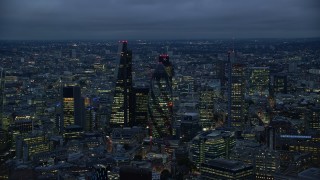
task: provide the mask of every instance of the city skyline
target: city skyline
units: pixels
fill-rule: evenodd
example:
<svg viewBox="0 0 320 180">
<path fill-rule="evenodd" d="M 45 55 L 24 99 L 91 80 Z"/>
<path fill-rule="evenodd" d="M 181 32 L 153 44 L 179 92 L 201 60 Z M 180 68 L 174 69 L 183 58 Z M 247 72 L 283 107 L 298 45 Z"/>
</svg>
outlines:
<svg viewBox="0 0 320 180">
<path fill-rule="evenodd" d="M 236 51 L 229 51 L 233 41 L 190 40 L 186 41 L 132 41 L 109 42 L 85 41 L 80 42 L 20 41 L 0 41 L 0 55 L 2 75 L 0 92 L 2 99 L 0 137 L 0 178 L 9 179 L 63 179 L 67 178 L 98 179 L 130 179 L 136 177 L 143 179 L 230 179 L 298 179 L 313 177 L 315 172 L 320 172 L 320 137 L 320 83 L 319 39 L 302 40 L 261 39 L 234 41 Z"/>
<path fill-rule="evenodd" d="M 320 37 L 319 15 L 320 3 L 315 0 L 300 1 L 298 0 L 287 0 L 257 1 L 253 0 L 233 1 L 235 0 L 223 1 L 220 0 L 212 1 L 205 0 L 195 1 L 186 0 L 182 1 L 153 1 L 136 0 L 104 1 L 100 0 L 92 1 L 63 1 L 59 0 L 53 1 L 40 1 L 36 0 L 20 1 L 13 0 L 0 2 L 0 25 L 0 40 L 98 40 L 131 39 L 183 39 L 246 38 L 301 38 Z"/>
<path fill-rule="evenodd" d="M 161 0 L 9 0 L 2 0 L 0 7 L 0 179 L 64 179 L 125 180 L 129 179 L 150 180 L 250 179 L 269 180 L 320 179 L 320 0 Z"/>
</svg>

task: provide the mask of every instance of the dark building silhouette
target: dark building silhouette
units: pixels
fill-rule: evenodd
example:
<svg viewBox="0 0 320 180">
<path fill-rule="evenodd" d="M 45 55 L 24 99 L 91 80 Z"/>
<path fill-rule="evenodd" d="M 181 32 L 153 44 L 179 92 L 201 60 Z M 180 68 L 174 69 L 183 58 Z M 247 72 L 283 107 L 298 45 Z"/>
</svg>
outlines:
<svg viewBox="0 0 320 180">
<path fill-rule="evenodd" d="M 173 68 L 171 62 L 170 63 L 168 55 L 159 55 L 159 63 L 155 69 L 151 82 L 150 87 L 149 100 L 148 105 L 148 109 L 150 124 L 151 136 L 158 138 L 165 138 L 172 135 L 172 117 L 173 113 L 172 90 L 172 84 Z"/>
<path fill-rule="evenodd" d="M 233 51 L 228 53 L 228 107 L 228 127 L 240 127 L 244 125 L 244 108 L 245 82 L 245 66 L 239 62 L 236 62 L 235 57 L 235 52 Z"/>
<path fill-rule="evenodd" d="M 252 165 L 248 165 L 242 162 L 238 161 L 231 160 L 225 159 L 216 159 L 202 164 L 201 173 L 201 178 L 204 179 L 223 179 L 221 180 L 228 179 L 242 179 L 240 180 L 252 179 L 254 178 L 253 173 L 253 167 Z"/>
<path fill-rule="evenodd" d="M 226 70 L 226 65 L 225 61 L 218 61 L 214 63 L 214 69 L 215 73 L 214 77 L 215 79 L 219 79 L 221 83 L 221 86 L 225 86 L 227 78 L 226 77 L 225 72 L 226 74 L 225 68 Z"/>
<path fill-rule="evenodd" d="M 250 83 L 249 94 L 252 95 L 256 94 L 268 96 L 269 94 L 270 76 L 270 71 L 269 67 L 253 67 L 249 70 L 251 71 L 249 82 Z"/>
<path fill-rule="evenodd" d="M 4 128 L 3 125 L 4 121 L 3 123 L 3 119 L 4 103 L 4 91 L 5 85 L 4 87 L 5 77 L 5 73 L 4 69 L 0 68 L 0 129 L 3 128 Z"/>
<path fill-rule="evenodd" d="M 287 86 L 288 88 L 287 81 L 287 77 L 286 75 L 278 74 L 273 76 L 273 85 L 272 92 L 275 93 L 282 93 L 286 94 L 288 91 Z"/>
<path fill-rule="evenodd" d="M 67 128 L 69 126 L 73 126 L 75 125 L 80 127 L 83 128 L 85 124 L 84 123 L 84 101 L 82 97 L 81 96 L 81 90 L 79 86 L 70 86 L 66 87 L 63 87 L 63 129 Z"/>
<path fill-rule="evenodd" d="M 151 180 L 152 178 L 152 174 L 151 170 L 143 168 L 140 168 L 128 166 L 124 166 L 120 168 L 120 180 L 127 180 L 131 179 L 143 180 Z"/>
<path fill-rule="evenodd" d="M 94 176 L 96 180 L 108 180 L 107 171 L 107 167 L 105 165 L 99 164 L 97 164 L 93 166 L 94 172 Z"/>
<path fill-rule="evenodd" d="M 172 64 L 169 60 L 169 56 L 166 54 L 161 54 L 159 57 L 159 63 L 163 64 L 168 75 L 170 81 L 172 81 L 172 78 L 174 74 L 174 70 Z"/>
<path fill-rule="evenodd" d="M 129 126 L 131 122 L 130 122 L 133 118 L 133 107 L 132 100 L 133 102 L 132 81 L 132 54 L 131 50 L 128 50 L 127 45 L 127 41 L 122 41 L 121 44 L 122 45 L 120 55 L 120 61 L 118 65 L 118 67 L 116 83 L 113 102 L 110 123 L 111 127 Z"/>
<path fill-rule="evenodd" d="M 146 127 L 148 124 L 148 100 L 149 88 L 145 87 L 137 87 L 135 88 L 134 89 L 134 121 L 133 125 L 135 126 L 139 126 Z"/>
</svg>

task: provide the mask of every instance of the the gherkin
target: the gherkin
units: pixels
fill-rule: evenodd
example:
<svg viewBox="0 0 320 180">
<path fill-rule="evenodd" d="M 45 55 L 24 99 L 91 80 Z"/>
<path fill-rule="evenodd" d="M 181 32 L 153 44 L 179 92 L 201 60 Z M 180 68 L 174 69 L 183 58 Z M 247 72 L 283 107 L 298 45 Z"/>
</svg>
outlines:
<svg viewBox="0 0 320 180">
<path fill-rule="evenodd" d="M 150 136 L 157 138 L 169 138 L 172 134 L 172 120 L 173 112 L 172 107 L 173 109 L 172 94 L 172 84 L 173 68 L 171 62 L 169 62 L 169 57 L 166 55 L 160 55 L 159 59 L 159 63 L 156 67 L 150 83 L 150 88 L 148 104 L 148 108 L 150 127 Z"/>
</svg>

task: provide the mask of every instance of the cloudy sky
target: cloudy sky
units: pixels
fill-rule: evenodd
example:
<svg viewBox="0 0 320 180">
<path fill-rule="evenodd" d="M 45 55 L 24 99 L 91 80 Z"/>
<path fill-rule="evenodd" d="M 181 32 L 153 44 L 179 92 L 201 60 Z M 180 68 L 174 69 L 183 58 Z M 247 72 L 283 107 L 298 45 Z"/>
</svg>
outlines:
<svg viewBox="0 0 320 180">
<path fill-rule="evenodd" d="M 73 39 L 99 39 L 103 40 L 112 39 L 170 39 L 225 38 L 265 38 L 270 37 L 279 38 L 283 37 L 287 38 L 302 37 L 320 37 L 320 0 L 0 0 L 0 39 L 33 39 L 37 40 L 46 39 L 66 40 Z"/>
</svg>

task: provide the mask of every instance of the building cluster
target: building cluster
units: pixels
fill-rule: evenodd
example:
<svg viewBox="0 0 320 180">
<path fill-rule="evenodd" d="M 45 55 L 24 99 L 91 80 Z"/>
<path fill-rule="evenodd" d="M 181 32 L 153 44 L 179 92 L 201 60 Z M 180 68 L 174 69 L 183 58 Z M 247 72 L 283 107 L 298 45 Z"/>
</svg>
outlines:
<svg viewBox="0 0 320 180">
<path fill-rule="evenodd" d="M 320 165 L 320 45 L 318 40 L 242 40 L 233 45 L 236 49 L 230 49 L 232 42 L 219 40 L 205 41 L 163 41 L 77 42 L 0 42 L 0 179 L 176 179 L 319 179 Z"/>
</svg>

